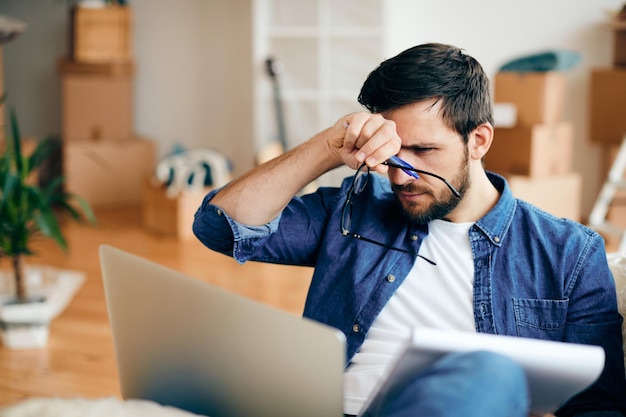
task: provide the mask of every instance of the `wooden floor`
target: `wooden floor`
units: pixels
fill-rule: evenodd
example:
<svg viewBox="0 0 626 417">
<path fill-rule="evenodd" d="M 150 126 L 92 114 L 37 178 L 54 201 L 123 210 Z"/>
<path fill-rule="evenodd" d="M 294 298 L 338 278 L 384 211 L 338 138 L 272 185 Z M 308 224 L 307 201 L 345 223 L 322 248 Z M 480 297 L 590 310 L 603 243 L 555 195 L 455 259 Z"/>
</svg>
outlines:
<svg viewBox="0 0 626 417">
<path fill-rule="evenodd" d="M 85 272 L 87 279 L 66 310 L 51 323 L 49 340 L 47 348 L 21 351 L 7 349 L 0 345 L 0 408 L 31 397 L 94 398 L 120 396 L 112 339 L 107 317 L 98 256 L 98 245 L 106 243 L 155 261 L 168 267 L 277 307 L 300 316 L 312 273 L 312 269 L 251 263 L 240 266 L 231 258 L 211 252 L 196 241 L 180 242 L 173 238 L 160 236 L 143 229 L 139 209 L 120 209 L 97 212 L 99 224 L 95 226 L 67 223 L 63 227 L 70 249 L 66 255 L 50 241 L 37 242 L 38 255 L 29 261 L 33 264 L 41 264 Z M 9 268 L 5 259 L 0 267 Z"/>
</svg>

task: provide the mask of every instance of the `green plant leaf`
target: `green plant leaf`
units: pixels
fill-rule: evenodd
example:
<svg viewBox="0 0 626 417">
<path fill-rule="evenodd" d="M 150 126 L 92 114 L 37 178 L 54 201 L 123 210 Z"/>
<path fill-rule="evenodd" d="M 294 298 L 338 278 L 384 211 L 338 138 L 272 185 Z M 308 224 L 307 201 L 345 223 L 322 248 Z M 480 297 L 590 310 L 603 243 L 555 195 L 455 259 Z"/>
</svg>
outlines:
<svg viewBox="0 0 626 417">
<path fill-rule="evenodd" d="M 29 247 L 34 237 L 41 235 L 53 239 L 62 250 L 67 250 L 68 245 L 63 235 L 55 209 L 58 207 L 70 213 L 75 220 L 81 220 L 81 212 L 91 223 L 95 223 L 95 215 L 86 201 L 80 197 L 62 191 L 63 177 L 54 178 L 44 189 L 28 181 L 29 174 L 38 169 L 59 143 L 47 137 L 38 143 L 33 153 L 27 159 L 22 155 L 21 138 L 16 114 L 12 109 L 10 115 L 11 140 L 7 140 L 6 150 L 0 157 L 0 256 L 16 257 L 22 255 L 32 255 L 33 251 Z M 0 103 L 5 99 L 1 96 Z"/>
<path fill-rule="evenodd" d="M 18 125 L 17 117 L 13 108 L 10 113 L 10 120 L 12 136 L 12 152 L 16 169 L 21 176 L 23 172 L 23 160 L 21 150 L 21 138 Z"/>
<path fill-rule="evenodd" d="M 47 200 L 51 203 L 57 203 L 61 198 L 62 192 L 58 191 L 65 180 L 63 176 L 58 176 L 51 181 L 46 187 L 44 191 L 44 195 Z"/>
<path fill-rule="evenodd" d="M 9 172 L 6 176 L 2 185 L 2 189 L 0 194 L 2 197 L 0 201 L 0 218 L 7 222 L 11 207 L 11 203 L 15 197 L 16 191 L 20 184 L 20 177 Z"/>
<path fill-rule="evenodd" d="M 97 221 L 92 209 L 85 199 L 73 193 L 61 192 L 58 191 L 60 185 L 64 182 L 64 176 L 59 176 L 52 181 L 46 188 L 45 193 L 50 199 L 49 204 L 57 207 L 69 213 L 73 219 L 80 221 L 86 219 L 90 224 L 95 224 Z M 72 203 L 77 204 L 79 209 L 75 208 Z"/>
<path fill-rule="evenodd" d="M 74 220 L 78 221 L 82 221 L 83 217 L 79 211 L 67 201 L 64 199 L 59 199 L 55 204 L 56 207 L 63 210 L 65 212 L 69 213 L 69 214 Z"/>
<path fill-rule="evenodd" d="M 96 224 L 97 220 L 95 215 L 92 209 L 87 201 L 82 197 L 75 194 L 67 194 L 69 198 L 75 201 L 79 206 L 84 216 L 88 221 L 88 222 L 92 224 Z"/>
<path fill-rule="evenodd" d="M 67 250 L 67 244 L 65 239 L 62 234 L 58 221 L 54 212 L 50 209 L 46 210 L 38 211 L 33 214 L 33 220 L 43 235 L 52 239 L 55 240 L 59 247 L 65 251 Z"/>
<path fill-rule="evenodd" d="M 59 142 L 55 140 L 51 137 L 47 137 L 42 140 L 38 142 L 37 146 L 33 152 L 28 159 L 28 164 L 27 173 L 29 174 L 36 169 L 49 157 L 51 153 L 59 147 Z"/>
</svg>

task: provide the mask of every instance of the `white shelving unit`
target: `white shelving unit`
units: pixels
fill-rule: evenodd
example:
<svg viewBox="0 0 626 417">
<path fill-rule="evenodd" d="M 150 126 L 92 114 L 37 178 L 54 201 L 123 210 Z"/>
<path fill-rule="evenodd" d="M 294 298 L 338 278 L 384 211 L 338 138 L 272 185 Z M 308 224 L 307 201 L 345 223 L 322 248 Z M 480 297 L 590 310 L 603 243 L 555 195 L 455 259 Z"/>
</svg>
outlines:
<svg viewBox="0 0 626 417">
<path fill-rule="evenodd" d="M 255 146 L 259 149 L 277 139 L 278 131 L 275 114 L 273 92 L 270 78 L 265 69 L 265 61 L 270 55 L 283 66 L 279 77 L 288 146 L 293 147 L 305 141 L 317 132 L 326 128 L 347 113 L 362 110 L 356 99 L 366 75 L 382 61 L 383 39 L 383 0 L 253 0 L 253 59 L 255 83 L 254 102 Z M 335 185 L 351 172 L 345 168 L 325 175 L 320 181 L 320 185 Z"/>
</svg>

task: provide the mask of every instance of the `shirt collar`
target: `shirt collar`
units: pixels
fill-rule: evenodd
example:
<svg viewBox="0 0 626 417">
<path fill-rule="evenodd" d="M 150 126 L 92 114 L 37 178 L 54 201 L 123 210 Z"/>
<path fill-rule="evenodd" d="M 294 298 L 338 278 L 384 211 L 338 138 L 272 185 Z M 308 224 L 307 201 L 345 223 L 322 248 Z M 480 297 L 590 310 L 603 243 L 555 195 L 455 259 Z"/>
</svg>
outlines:
<svg viewBox="0 0 626 417">
<path fill-rule="evenodd" d="M 484 216 L 475 223 L 475 227 L 482 231 L 489 240 L 496 246 L 500 246 L 512 222 L 517 203 L 505 178 L 497 174 L 491 172 L 487 172 L 488 178 L 500 194 L 500 198 L 494 207 Z M 390 185 L 387 179 L 378 175 L 373 175 L 372 184 L 374 188 L 373 192 L 378 200 L 379 207 L 383 207 L 386 214 L 385 218 L 391 213 L 397 213 L 397 217 L 401 215 L 397 208 L 398 207 Z M 377 238 L 381 239 L 394 229 L 393 224 L 397 224 L 397 219 L 387 218 L 392 224 L 387 224 L 383 226 L 378 222 L 372 233 L 381 234 Z M 417 233 L 421 241 L 428 234 L 428 229 L 426 225 L 421 225 L 423 226 L 410 228 L 412 233 Z M 373 216 L 367 216 L 373 221 L 380 222 L 381 217 Z"/>
<path fill-rule="evenodd" d="M 476 227 L 481 230 L 494 245 L 500 246 L 512 222 L 514 213 L 516 209 L 517 203 L 505 178 L 497 174 L 491 172 L 487 172 L 488 178 L 500 194 L 500 198 L 494 207 L 484 216 L 476 222 Z"/>
</svg>

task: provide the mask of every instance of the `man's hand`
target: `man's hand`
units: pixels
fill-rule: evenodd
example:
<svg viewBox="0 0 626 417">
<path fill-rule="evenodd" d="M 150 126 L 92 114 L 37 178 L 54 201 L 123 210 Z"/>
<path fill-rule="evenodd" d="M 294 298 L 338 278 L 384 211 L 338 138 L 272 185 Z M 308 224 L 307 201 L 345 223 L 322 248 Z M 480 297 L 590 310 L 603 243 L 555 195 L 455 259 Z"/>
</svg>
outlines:
<svg viewBox="0 0 626 417">
<path fill-rule="evenodd" d="M 380 164 L 390 157 L 397 154 L 401 147 L 401 141 L 396 131 L 395 123 L 379 114 L 360 112 L 350 114 L 340 119 L 332 126 L 316 135 L 308 141 L 289 151 L 257 167 L 232 181 L 213 197 L 212 203 L 218 206 L 236 221 L 249 225 L 263 225 L 275 218 L 299 190 L 321 175 L 343 164 L 356 169 L 365 161 L 369 167 L 381 173 L 387 173 L 388 166 Z"/>
<path fill-rule="evenodd" d="M 338 120 L 330 130 L 331 134 L 328 143 L 330 149 L 342 163 L 356 170 L 364 161 L 371 168 L 381 173 L 387 173 L 388 167 L 380 164 L 399 152 L 401 145 L 401 140 L 396 131 L 395 122 L 385 119 L 382 115 L 363 112 L 350 114 Z"/>
</svg>

